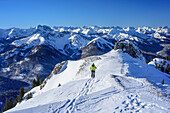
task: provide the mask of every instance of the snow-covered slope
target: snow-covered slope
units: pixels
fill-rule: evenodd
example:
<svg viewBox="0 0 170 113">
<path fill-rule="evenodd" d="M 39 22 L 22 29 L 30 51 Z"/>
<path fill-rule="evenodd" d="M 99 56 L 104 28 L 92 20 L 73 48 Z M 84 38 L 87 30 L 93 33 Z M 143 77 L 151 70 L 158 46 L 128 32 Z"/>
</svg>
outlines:
<svg viewBox="0 0 170 113">
<path fill-rule="evenodd" d="M 170 94 L 169 95 L 170 87 L 170 79 L 163 73 L 148 65 L 144 62 L 137 58 L 133 58 L 126 53 L 124 53 L 120 50 L 113 50 L 108 53 L 98 56 L 93 56 L 82 59 L 75 61 L 67 61 L 62 67 L 59 73 L 57 74 L 52 73 L 52 77 L 48 81 L 44 88 L 41 91 L 38 86 L 27 93 L 33 92 L 33 98 L 22 102 L 12 109 L 6 112 L 9 113 L 31 113 L 29 112 L 38 113 L 69 113 L 73 112 L 83 113 L 88 112 L 94 113 L 98 113 L 129 112 L 139 112 L 150 113 L 148 112 L 161 113 L 159 112 L 165 113 L 170 112 L 169 104 Z M 89 68 L 93 61 L 97 67 L 96 73 L 96 77 L 94 79 L 90 78 L 90 72 Z M 165 85 L 160 85 L 163 78 L 165 81 Z M 61 84 L 60 88 L 57 84 Z"/>
</svg>

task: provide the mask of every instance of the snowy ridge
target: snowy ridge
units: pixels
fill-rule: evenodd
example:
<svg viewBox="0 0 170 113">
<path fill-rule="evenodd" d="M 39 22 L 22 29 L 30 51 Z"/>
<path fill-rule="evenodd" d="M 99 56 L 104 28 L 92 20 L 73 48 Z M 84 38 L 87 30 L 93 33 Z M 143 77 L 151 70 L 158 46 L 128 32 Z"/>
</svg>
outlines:
<svg viewBox="0 0 170 113">
<path fill-rule="evenodd" d="M 17 91 L 16 87 L 12 85 L 14 84 L 10 79 L 16 80 L 20 86 L 24 85 L 22 81 L 26 82 L 30 84 L 35 77 L 39 76 L 40 78 L 48 76 L 46 75 L 51 72 L 57 62 L 58 63 L 68 60 L 75 60 L 83 58 L 94 55 L 101 55 L 110 51 L 113 49 L 116 42 L 121 39 L 129 40 L 141 50 L 147 60 L 151 60 L 153 56 L 161 58 L 162 56 L 166 57 L 166 56 L 170 55 L 169 43 L 170 41 L 170 28 L 166 27 L 150 28 L 152 27 L 140 27 L 136 28 L 132 27 L 109 27 L 93 26 L 71 27 L 62 27 L 56 26 L 52 27 L 44 25 L 39 25 L 33 28 L 25 29 L 14 28 L 6 29 L 0 29 L 0 76 L 3 79 L 9 79 L 10 83 L 5 82 L 0 85 L 0 87 L 7 91 L 7 96 L 11 95 L 10 91 L 11 89 Z M 2 103 L 5 104 L 5 98 L 2 97 L 0 91 L 0 102 L 4 102 Z M 16 98 L 16 92 L 13 96 L 13 98 Z M 2 107 L 0 103 L 0 108 Z M 22 84 L 19 83 L 22 82 Z"/>
<path fill-rule="evenodd" d="M 28 113 L 32 112 L 41 113 L 68 113 L 75 112 L 82 113 L 86 112 L 101 113 L 108 112 L 106 113 L 117 112 L 143 112 L 147 113 L 152 112 L 158 113 L 161 112 L 163 113 L 170 112 L 169 104 L 169 100 L 170 80 L 165 74 L 148 65 L 141 60 L 137 58 L 133 58 L 126 53 L 119 50 L 113 50 L 101 56 L 93 56 L 82 59 L 75 61 L 69 61 L 63 65 L 62 70 L 57 74 L 52 76 L 47 82 L 47 83 L 41 91 L 38 86 L 27 93 L 33 92 L 33 98 L 27 101 L 24 101 L 11 110 L 7 111 L 7 113 Z M 93 61 L 97 67 L 96 73 L 96 77 L 94 79 L 90 78 L 90 74 L 89 67 Z M 161 85 L 160 75 L 162 79 L 165 79 L 165 85 Z M 57 87 L 60 82 L 61 86 Z"/>
</svg>

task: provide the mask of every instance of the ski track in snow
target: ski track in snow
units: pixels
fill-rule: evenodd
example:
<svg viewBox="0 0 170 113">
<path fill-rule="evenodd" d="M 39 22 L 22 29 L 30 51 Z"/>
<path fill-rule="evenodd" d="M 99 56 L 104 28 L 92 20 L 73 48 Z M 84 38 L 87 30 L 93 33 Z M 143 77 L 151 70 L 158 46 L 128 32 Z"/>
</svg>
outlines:
<svg viewBox="0 0 170 113">
<path fill-rule="evenodd" d="M 76 111 L 76 107 L 75 109 L 76 104 L 75 104 L 78 99 L 82 96 L 87 95 L 87 94 L 91 88 L 94 83 L 95 79 L 88 79 L 83 88 L 82 89 L 74 99 L 70 100 L 67 101 L 65 105 L 61 107 L 56 111 L 54 112 L 59 113 L 59 112 L 64 113 L 71 113 Z M 63 108 L 64 110 L 65 111 L 62 110 Z"/>
</svg>

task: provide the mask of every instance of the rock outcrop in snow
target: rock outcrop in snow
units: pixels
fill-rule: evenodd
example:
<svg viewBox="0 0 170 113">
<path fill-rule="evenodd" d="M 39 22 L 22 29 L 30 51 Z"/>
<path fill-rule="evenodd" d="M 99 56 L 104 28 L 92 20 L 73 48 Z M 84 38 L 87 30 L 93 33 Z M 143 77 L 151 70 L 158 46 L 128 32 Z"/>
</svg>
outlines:
<svg viewBox="0 0 170 113">
<path fill-rule="evenodd" d="M 127 53 L 134 58 L 140 58 L 138 59 L 144 60 L 144 58 L 141 52 L 138 48 L 138 47 L 134 45 L 131 41 L 124 39 L 120 39 L 120 40 L 116 42 L 114 49 L 115 50 L 120 49 L 124 52 Z"/>
</svg>

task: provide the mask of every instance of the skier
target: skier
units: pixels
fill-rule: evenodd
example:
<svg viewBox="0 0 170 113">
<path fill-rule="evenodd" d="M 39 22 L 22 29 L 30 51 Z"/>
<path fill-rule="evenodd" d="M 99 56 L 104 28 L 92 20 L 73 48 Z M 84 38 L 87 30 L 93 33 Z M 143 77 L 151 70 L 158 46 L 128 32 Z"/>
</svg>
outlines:
<svg viewBox="0 0 170 113">
<path fill-rule="evenodd" d="M 91 72 L 91 77 L 94 78 L 95 78 L 95 69 L 97 68 L 94 64 L 94 63 L 90 66 Z"/>
</svg>

